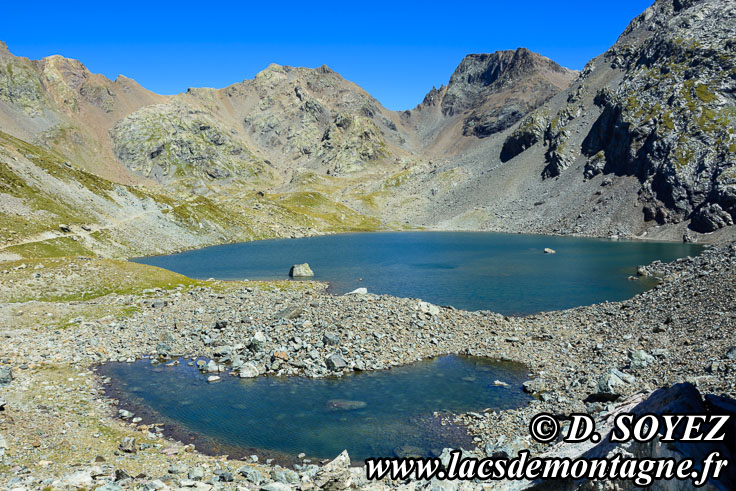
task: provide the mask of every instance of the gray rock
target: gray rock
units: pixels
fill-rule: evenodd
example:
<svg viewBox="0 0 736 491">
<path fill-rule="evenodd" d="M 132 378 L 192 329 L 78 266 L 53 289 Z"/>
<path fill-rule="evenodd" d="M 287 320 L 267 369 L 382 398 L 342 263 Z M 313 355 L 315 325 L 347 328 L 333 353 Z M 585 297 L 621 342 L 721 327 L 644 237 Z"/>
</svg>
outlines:
<svg viewBox="0 0 736 491">
<path fill-rule="evenodd" d="M 525 381 L 522 385 L 523 391 L 530 394 L 537 394 L 545 390 L 545 386 L 544 382 L 540 379 L 532 379 L 534 380 Z"/>
<path fill-rule="evenodd" d="M 655 362 L 655 357 L 649 354 L 642 350 L 633 350 L 629 352 L 630 368 L 634 370 L 644 368 Z"/>
<path fill-rule="evenodd" d="M 439 307 L 436 306 L 427 302 L 420 301 L 417 305 L 420 312 L 434 316 L 438 315 L 440 311 Z"/>
<path fill-rule="evenodd" d="M 220 482 L 233 482 L 234 480 L 233 474 L 231 472 L 224 470 L 218 469 L 213 472 L 214 474 Z"/>
<path fill-rule="evenodd" d="M 289 276 L 294 277 L 311 277 L 315 275 L 307 263 L 301 264 L 296 264 L 292 266 L 289 272 Z"/>
<path fill-rule="evenodd" d="M 736 346 L 732 347 L 726 352 L 726 358 L 732 360 L 736 360 Z"/>
<path fill-rule="evenodd" d="M 287 484 L 282 483 L 278 482 L 273 482 L 260 487 L 260 491 L 290 491 L 294 489 L 293 487 Z"/>
<path fill-rule="evenodd" d="M 251 339 L 248 345 L 250 350 L 257 353 L 261 352 L 265 349 L 266 345 L 266 339 L 265 334 L 261 331 L 257 331 Z"/>
<path fill-rule="evenodd" d="M 345 449 L 340 455 L 330 462 L 324 465 L 317 473 L 314 478 L 314 482 L 317 487 L 324 490 L 331 491 L 343 490 L 349 488 L 352 482 L 350 470 L 350 457 Z"/>
<path fill-rule="evenodd" d="M 95 491 L 123 491 L 124 488 L 119 484 L 115 482 L 109 482 L 102 486 L 95 488 Z"/>
<path fill-rule="evenodd" d="M 333 399 L 328 401 L 328 409 L 338 411 L 348 411 L 360 409 L 365 408 L 368 404 L 364 401 L 351 400 L 337 399 Z"/>
<path fill-rule="evenodd" d="M 290 469 L 285 469 L 281 468 L 273 471 L 272 478 L 279 482 L 287 484 L 296 485 L 300 484 L 300 479 L 299 474 L 294 471 Z"/>
<path fill-rule="evenodd" d="M 280 311 L 276 314 L 276 317 L 281 319 L 290 320 L 300 317 L 303 311 L 303 306 L 292 306 L 284 309 Z"/>
<path fill-rule="evenodd" d="M 257 366 L 252 362 L 248 362 L 241 367 L 239 373 L 239 378 L 253 378 L 259 376 L 259 370 Z"/>
<path fill-rule="evenodd" d="M 700 208 L 694 212 L 690 226 L 693 230 L 704 233 L 712 232 L 724 227 L 733 225 L 733 219 L 730 213 L 723 210 L 719 204 L 715 203 L 710 203 Z"/>
<path fill-rule="evenodd" d="M 324 345 L 332 345 L 334 346 L 339 344 L 340 342 L 340 338 L 338 334 L 329 332 L 324 334 L 322 340 Z"/>
<path fill-rule="evenodd" d="M 172 351 L 171 346 L 166 343 L 162 342 L 157 344 L 156 350 L 157 354 L 161 357 L 168 357 L 170 356 Z"/>
<path fill-rule="evenodd" d="M 248 481 L 256 485 L 260 485 L 263 481 L 263 477 L 259 470 L 254 467 L 246 465 L 247 466 L 240 467 L 236 472 L 241 475 Z"/>
<path fill-rule="evenodd" d="M 12 371 L 10 367 L 4 366 L 0 368 L 0 386 L 8 385 L 12 382 L 13 378 Z"/>
<path fill-rule="evenodd" d="M 146 482 L 143 486 L 143 489 L 148 491 L 169 489 L 163 481 L 157 479 Z"/>
<path fill-rule="evenodd" d="M 353 290 L 345 294 L 348 295 L 363 295 L 368 293 L 367 288 L 363 287 L 361 287 Z"/>
<path fill-rule="evenodd" d="M 129 453 L 136 453 L 137 449 L 135 439 L 131 437 L 124 437 L 121 441 L 119 448 L 122 452 Z"/>
<path fill-rule="evenodd" d="M 187 472 L 187 467 L 185 464 L 179 463 L 174 463 L 169 467 L 168 472 L 170 474 L 181 474 Z"/>
<path fill-rule="evenodd" d="M 333 354 L 328 357 L 326 361 L 326 365 L 328 369 L 336 371 L 341 370 L 347 367 L 347 364 L 340 354 Z"/>
<path fill-rule="evenodd" d="M 194 467 L 189 470 L 189 471 L 187 475 L 189 480 L 197 481 L 201 481 L 204 477 L 204 469 L 201 467 Z"/>
<path fill-rule="evenodd" d="M 601 399 L 612 401 L 618 400 L 621 396 L 620 388 L 630 383 L 634 382 L 635 378 L 614 368 L 612 368 L 599 379 L 597 387 L 598 390 L 595 396 Z"/>
</svg>

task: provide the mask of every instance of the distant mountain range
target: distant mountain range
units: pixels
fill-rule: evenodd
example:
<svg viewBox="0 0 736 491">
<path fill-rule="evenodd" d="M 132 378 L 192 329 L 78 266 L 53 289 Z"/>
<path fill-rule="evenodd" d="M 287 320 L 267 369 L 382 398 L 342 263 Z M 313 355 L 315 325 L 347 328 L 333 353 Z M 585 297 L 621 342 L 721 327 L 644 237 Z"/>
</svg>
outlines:
<svg viewBox="0 0 736 491">
<path fill-rule="evenodd" d="M 675 239 L 726 240 L 734 235 L 736 204 L 736 5 L 726 0 L 658 0 L 628 26 L 613 47 L 576 73 L 524 48 L 465 56 L 445 86 L 432 89 L 414 110 L 390 112 L 366 92 L 325 66 L 313 69 L 271 65 L 254 78 L 222 89 L 194 88 L 174 96 L 156 95 L 125 76 L 112 80 L 89 72 L 80 62 L 56 55 L 36 61 L 15 56 L 0 42 L 0 254 L 15 256 L 78 254 L 126 255 L 162 252 L 220 242 L 336 231 L 416 227 Z"/>
</svg>

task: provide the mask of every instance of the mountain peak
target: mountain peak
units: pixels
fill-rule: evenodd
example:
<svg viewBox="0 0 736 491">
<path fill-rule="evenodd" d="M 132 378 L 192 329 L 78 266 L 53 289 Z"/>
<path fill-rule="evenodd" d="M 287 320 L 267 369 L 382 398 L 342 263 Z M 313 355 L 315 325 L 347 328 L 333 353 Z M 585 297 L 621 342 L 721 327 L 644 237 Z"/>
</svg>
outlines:
<svg viewBox="0 0 736 491">
<path fill-rule="evenodd" d="M 442 111 L 446 116 L 452 116 L 480 106 L 492 96 L 506 91 L 513 91 L 516 86 L 529 85 L 534 79 L 542 82 L 541 86 L 549 88 L 541 99 L 546 100 L 554 92 L 568 87 L 576 72 L 563 67 L 548 58 L 522 47 L 515 50 L 507 50 L 490 53 L 469 54 L 462 60 L 452 75 L 441 103 Z"/>
<path fill-rule="evenodd" d="M 452 85 L 465 85 L 488 86 L 500 80 L 504 81 L 520 78 L 536 71 L 549 71 L 563 73 L 570 71 L 549 59 L 526 48 L 521 47 L 515 50 L 498 51 L 491 53 L 469 54 L 461 62 L 451 77 L 449 86 L 452 92 Z"/>
</svg>

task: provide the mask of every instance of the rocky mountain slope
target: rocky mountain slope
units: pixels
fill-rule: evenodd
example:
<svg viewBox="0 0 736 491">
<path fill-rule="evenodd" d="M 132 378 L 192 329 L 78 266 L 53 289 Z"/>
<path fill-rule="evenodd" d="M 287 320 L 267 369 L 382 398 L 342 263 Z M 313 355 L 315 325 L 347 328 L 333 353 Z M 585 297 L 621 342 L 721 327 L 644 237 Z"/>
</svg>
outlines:
<svg viewBox="0 0 736 491">
<path fill-rule="evenodd" d="M 415 197 L 414 206 L 403 207 L 411 221 L 440 227 L 673 239 L 720 240 L 733 236 L 735 143 L 734 96 L 734 3 L 716 0 L 684 1 L 659 0 L 632 22 L 612 48 L 587 64 L 584 70 L 573 83 L 509 129 L 464 145 L 464 152 L 439 161 L 408 185 L 405 193 Z M 713 233 L 704 237 L 694 232 Z"/>
<path fill-rule="evenodd" d="M 420 105 L 409 111 L 391 112 L 359 87 L 325 66 L 313 69 L 271 65 L 253 78 L 222 89 L 194 88 L 175 96 L 154 95 L 123 75 L 112 81 L 88 71 L 81 63 L 57 55 L 35 61 L 13 56 L 0 44 L 0 126 L 8 152 L 31 166 L 24 146 L 46 153 L 112 188 L 123 184 L 168 201 L 170 207 L 189 207 L 186 229 L 209 235 L 206 241 L 172 238 L 170 248 L 189 247 L 226 240 L 304 234 L 314 225 L 317 231 L 410 227 L 485 230 L 722 241 L 733 237 L 736 212 L 736 57 L 734 51 L 736 7 L 726 0 L 658 0 L 626 29 L 613 47 L 576 73 L 526 49 L 465 56 L 446 86 L 431 90 Z M 5 228 L 4 243 L 32 242 L 43 231 L 58 235 L 58 223 L 89 215 L 85 204 L 71 200 L 67 212 L 6 190 L 1 194 L 5 223 L 34 222 L 28 231 L 13 225 Z M 49 197 L 68 196 L 44 179 L 34 181 L 7 158 L 3 160 L 13 176 Z M 121 254 L 127 247 L 105 239 L 89 246 L 102 254 Z M 207 208 L 222 214 L 222 227 L 208 228 Z M 229 213 L 243 221 L 242 231 L 227 232 Z M 123 206 L 110 217 L 139 216 Z M 162 242 L 147 246 L 136 240 L 140 250 L 163 250 Z M 99 218 L 100 226 L 107 227 L 120 218 Z M 286 220 L 270 206 L 276 206 L 292 218 Z M 109 200 L 94 189 L 95 199 Z M 188 206 L 205 200 L 209 206 Z"/>
<path fill-rule="evenodd" d="M 463 136 L 474 136 L 483 138 L 507 129 L 527 114 L 570 85 L 578 73 L 560 66 L 552 61 L 524 48 L 520 48 L 515 51 L 501 51 L 490 54 L 472 54 L 465 57 L 452 75 L 447 86 L 432 89 L 425 97 L 424 101 L 412 111 L 401 114 L 419 135 L 423 146 L 440 150 L 457 150 L 452 144 L 448 145 L 447 137 L 456 138 L 459 129 Z"/>
</svg>

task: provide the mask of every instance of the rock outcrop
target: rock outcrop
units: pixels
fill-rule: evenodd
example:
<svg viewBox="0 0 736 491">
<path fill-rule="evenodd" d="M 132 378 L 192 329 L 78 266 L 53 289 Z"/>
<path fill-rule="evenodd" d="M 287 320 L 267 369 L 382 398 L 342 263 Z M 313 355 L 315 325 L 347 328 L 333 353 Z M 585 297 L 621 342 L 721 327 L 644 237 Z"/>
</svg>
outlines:
<svg viewBox="0 0 736 491">
<path fill-rule="evenodd" d="M 728 438 L 722 442 L 690 442 L 681 440 L 684 423 L 679 426 L 676 435 L 677 441 L 669 443 L 660 441 L 665 430 L 663 423 L 658 435 L 648 442 L 639 442 L 632 440 L 621 443 L 610 442 L 608 436 L 614 428 L 614 421 L 617 416 L 624 413 L 634 414 L 638 418 L 646 414 L 656 415 L 671 414 L 711 414 L 728 415 L 732 418 L 736 417 L 734 401 L 729 399 L 711 395 L 707 395 L 704 399 L 694 385 L 687 383 L 680 383 L 667 388 L 662 388 L 648 394 L 640 393 L 632 396 L 623 401 L 612 410 L 601 414 L 596 420 L 596 431 L 603 437 L 599 443 L 588 441 L 580 443 L 560 443 L 541 456 L 542 458 L 597 459 L 605 458 L 668 459 L 674 459 L 678 462 L 687 458 L 691 459 L 695 462 L 702 462 L 710 452 L 717 451 L 720 457 L 733 462 L 733 428 L 724 428 Z M 555 489 L 608 489 L 612 487 L 624 490 L 641 488 L 636 483 L 628 480 L 576 482 L 557 482 Z M 736 480 L 736 470 L 730 465 L 724 467 L 719 479 L 709 479 L 702 489 L 713 490 L 731 489 Z M 658 481 L 655 489 L 685 489 L 690 487 L 692 482 L 672 481 Z M 700 431 L 707 435 L 713 425 L 703 425 Z M 534 484 L 542 485 L 541 481 Z"/>
<path fill-rule="evenodd" d="M 454 120 L 459 119 L 462 126 L 461 135 L 484 138 L 507 129 L 531 111 L 567 87 L 577 74 L 548 59 L 525 48 L 515 50 L 501 51 L 488 54 L 473 54 L 465 56 L 450 78 L 448 85 L 432 89 L 418 107 L 406 115 L 410 120 L 419 126 L 420 132 L 436 132 L 439 128 L 448 129 Z M 439 118 L 431 113 L 438 111 L 442 114 Z"/>
</svg>

